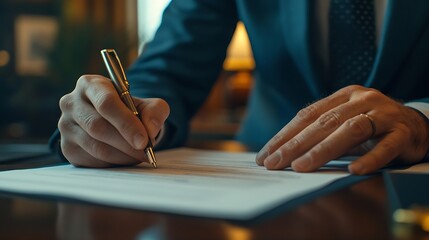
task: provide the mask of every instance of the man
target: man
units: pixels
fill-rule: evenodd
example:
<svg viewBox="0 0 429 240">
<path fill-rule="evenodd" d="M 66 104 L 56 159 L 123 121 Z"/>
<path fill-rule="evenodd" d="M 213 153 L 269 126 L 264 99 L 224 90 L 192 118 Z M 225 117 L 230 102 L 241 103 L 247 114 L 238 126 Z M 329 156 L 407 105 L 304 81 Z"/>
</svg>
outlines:
<svg viewBox="0 0 429 240">
<path fill-rule="evenodd" d="M 255 83 L 249 102 L 247 115 L 236 138 L 254 149 L 260 149 L 255 162 L 269 169 L 281 169 L 291 166 L 295 171 L 304 172 L 316 170 L 330 160 L 345 154 L 361 154 L 359 158 L 349 165 L 349 171 L 354 174 L 367 174 L 393 163 L 410 164 L 425 159 L 429 145 L 429 19 L 429 1 L 417 0 L 411 3 L 401 0 L 382 0 L 373 2 L 368 0 L 343 0 L 321 1 L 297 0 L 173 0 L 165 12 L 159 29 L 154 39 L 127 73 L 143 123 L 136 119 L 121 101 L 109 80 L 101 76 L 85 75 L 78 80 L 75 90 L 61 99 L 60 104 L 63 113 L 59 122 L 62 154 L 75 166 L 102 167 L 119 164 L 135 164 L 147 160 L 143 151 L 150 138 L 155 138 L 161 130 L 157 148 L 175 147 L 184 143 L 188 130 L 188 122 L 206 97 L 221 68 L 227 46 L 238 20 L 246 24 L 256 63 Z"/>
</svg>

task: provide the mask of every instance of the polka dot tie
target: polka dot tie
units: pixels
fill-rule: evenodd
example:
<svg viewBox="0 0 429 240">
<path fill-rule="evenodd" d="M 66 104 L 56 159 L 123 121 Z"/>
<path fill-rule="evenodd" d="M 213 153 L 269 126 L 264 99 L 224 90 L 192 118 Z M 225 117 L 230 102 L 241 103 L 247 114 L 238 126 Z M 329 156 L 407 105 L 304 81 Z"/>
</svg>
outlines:
<svg viewBox="0 0 429 240">
<path fill-rule="evenodd" d="M 329 61 L 332 86 L 336 89 L 352 84 L 363 84 L 367 79 L 372 68 L 375 54 L 375 27 L 374 4 L 373 0 L 331 0 L 329 16 L 329 46 L 330 56 Z"/>
</svg>

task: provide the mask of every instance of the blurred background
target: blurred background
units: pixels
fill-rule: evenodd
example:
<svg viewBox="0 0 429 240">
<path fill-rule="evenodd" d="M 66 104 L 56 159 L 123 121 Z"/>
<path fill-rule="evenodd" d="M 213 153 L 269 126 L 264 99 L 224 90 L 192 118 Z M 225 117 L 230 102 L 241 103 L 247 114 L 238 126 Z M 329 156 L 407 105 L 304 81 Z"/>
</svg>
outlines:
<svg viewBox="0 0 429 240">
<path fill-rule="evenodd" d="M 46 141 L 55 129 L 60 114 L 58 102 L 61 96 L 71 91 L 80 75 L 88 73 L 106 74 L 99 52 L 102 48 L 115 48 L 122 60 L 125 67 L 129 66 L 137 57 L 144 45 L 151 40 L 160 22 L 162 12 L 170 0 L 0 0 L 0 142 L 5 143 L 25 142 L 38 143 Z M 236 32 L 229 47 L 223 70 L 209 98 L 192 122 L 190 141 L 227 139 L 232 139 L 245 110 L 248 93 L 252 86 L 252 73 L 254 66 L 250 45 L 243 25 L 238 23 Z"/>
</svg>

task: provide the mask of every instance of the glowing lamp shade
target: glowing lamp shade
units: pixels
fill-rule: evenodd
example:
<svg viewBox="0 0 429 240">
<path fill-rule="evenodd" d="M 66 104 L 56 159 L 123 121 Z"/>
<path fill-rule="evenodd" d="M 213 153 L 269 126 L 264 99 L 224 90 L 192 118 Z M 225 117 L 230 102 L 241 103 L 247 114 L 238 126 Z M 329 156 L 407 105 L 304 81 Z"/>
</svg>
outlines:
<svg viewBox="0 0 429 240">
<path fill-rule="evenodd" d="M 227 55 L 223 65 L 224 69 L 228 71 L 251 70 L 253 70 L 255 65 L 251 48 L 250 42 L 245 28 L 243 23 L 239 22 L 237 25 L 236 29 L 230 44 L 227 50 Z"/>
</svg>

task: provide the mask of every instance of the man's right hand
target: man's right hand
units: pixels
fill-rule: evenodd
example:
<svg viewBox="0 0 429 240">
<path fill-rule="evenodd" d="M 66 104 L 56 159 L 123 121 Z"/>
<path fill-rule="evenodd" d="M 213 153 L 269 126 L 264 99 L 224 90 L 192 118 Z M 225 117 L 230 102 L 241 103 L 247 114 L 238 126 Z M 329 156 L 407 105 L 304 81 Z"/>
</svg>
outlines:
<svg viewBox="0 0 429 240">
<path fill-rule="evenodd" d="M 133 165 L 141 162 L 148 161 L 144 150 L 148 143 L 149 139 L 154 139 L 161 129 L 170 112 L 169 106 L 164 100 L 157 98 L 144 99 L 140 98 L 134 98 L 135 105 L 140 114 L 142 119 L 138 119 L 122 101 L 110 80 L 102 76 L 94 75 L 84 75 L 77 82 L 75 89 L 61 98 L 59 103 L 62 113 L 58 126 L 61 136 L 61 150 L 67 160 L 75 166 L 90 167 L 106 167 L 118 165 Z"/>
</svg>

